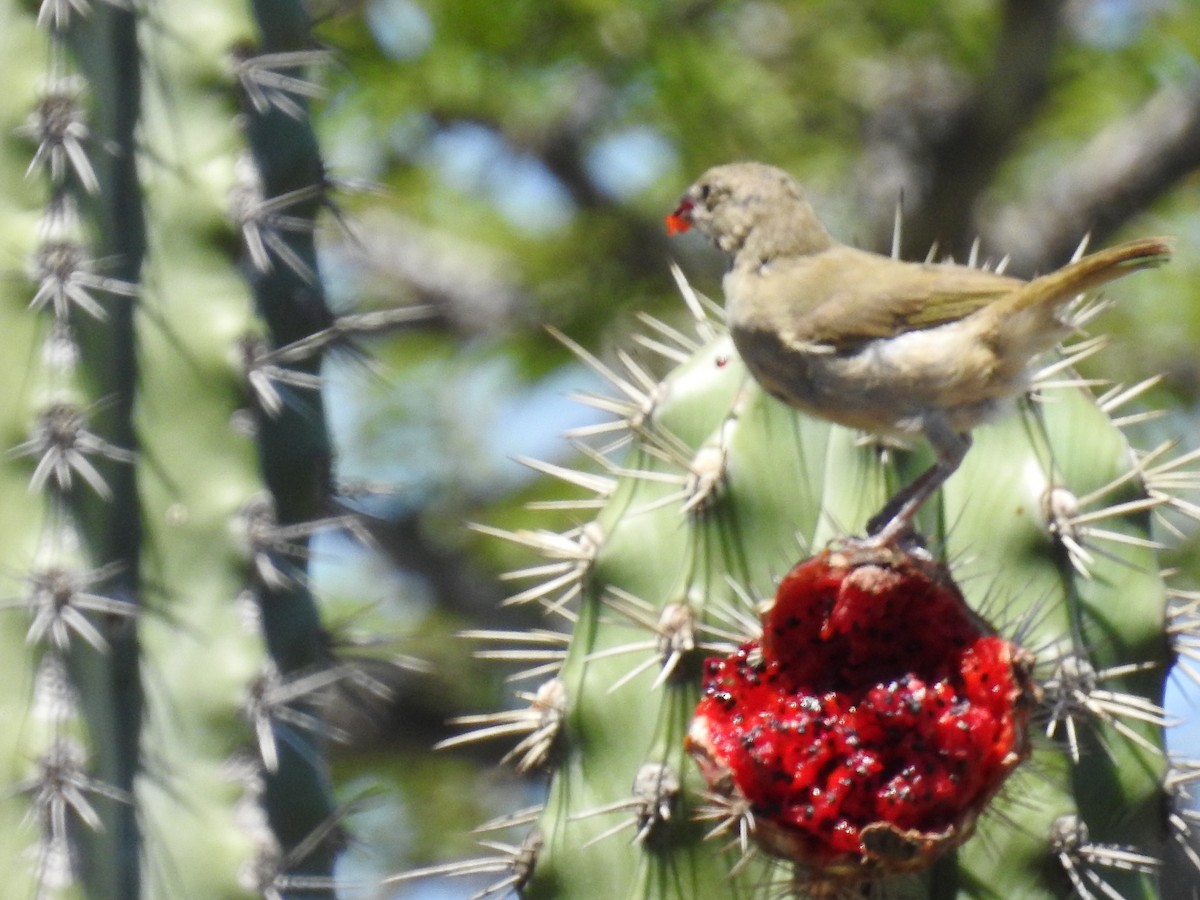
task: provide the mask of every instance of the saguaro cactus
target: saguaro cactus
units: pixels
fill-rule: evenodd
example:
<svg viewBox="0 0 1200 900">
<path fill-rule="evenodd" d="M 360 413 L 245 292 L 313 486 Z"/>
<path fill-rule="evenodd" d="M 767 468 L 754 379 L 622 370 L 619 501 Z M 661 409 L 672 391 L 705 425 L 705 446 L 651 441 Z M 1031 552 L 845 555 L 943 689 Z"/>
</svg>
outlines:
<svg viewBox="0 0 1200 900">
<path fill-rule="evenodd" d="M 1146 452 L 1130 446 L 1120 416 L 1144 386 L 1115 386 L 1098 396 L 1071 369 L 1103 343 L 1081 339 L 1047 364 L 1015 416 L 977 430 L 975 448 L 920 520 L 928 549 L 910 548 L 913 560 L 936 556 L 949 567 L 918 578 L 953 579 L 973 612 L 953 613 L 956 602 L 926 585 L 918 602 L 889 594 L 932 563 L 878 560 L 844 538 L 858 532 L 894 487 L 921 471 L 923 454 L 874 445 L 853 432 L 799 415 L 767 396 L 749 379 L 711 307 L 680 279 L 696 336 L 653 320 L 637 343 L 666 360 L 666 377 L 624 350 L 611 366 L 563 338 L 615 391 L 579 399 L 613 414 L 614 421 L 571 434 L 597 466 L 595 474 L 535 463 L 535 467 L 584 490 L 574 516 L 603 503 L 595 520 L 565 530 L 488 531 L 539 553 L 547 560 L 510 574 L 523 586 L 508 602 L 541 604 L 554 630 L 510 639 L 513 658 L 525 655 L 542 682 L 516 711 L 472 717 L 458 742 L 518 737 L 505 759 L 552 775 L 545 805 L 506 825 L 527 834 L 446 873 L 498 872 L 490 891 L 516 886 L 527 897 L 778 897 L 782 896 L 1149 897 L 1182 889 L 1177 863 L 1190 858 L 1188 818 L 1173 807 L 1187 774 L 1171 768 L 1162 749 L 1162 685 L 1172 660 L 1170 635 L 1186 632 L 1185 620 L 1167 616 L 1170 595 L 1157 558 L 1161 537 L 1181 534 L 1178 513 L 1194 519 L 1195 457 L 1168 443 Z M 879 760 L 890 740 L 898 757 L 962 744 L 953 734 L 984 727 L 966 695 L 1000 698 L 1003 713 L 982 737 L 971 778 L 982 778 L 994 743 L 996 771 L 968 798 L 962 769 L 934 784 L 933 773 Z M 939 836 L 869 825 L 857 784 L 884 766 L 894 807 L 946 803 L 954 823 Z M 905 653 L 889 644 L 971 649 L 950 681 L 968 694 L 943 695 L 891 658 Z M 794 822 L 826 809 L 827 825 L 853 837 L 845 855 L 780 821 L 783 791 L 767 780 L 785 778 Z M 853 681 L 877 667 L 884 677 L 870 692 L 834 699 L 836 671 Z M 805 591 L 842 617 L 805 624 Z M 771 692 L 785 670 L 818 694 Z M 887 722 L 886 738 L 865 757 L 867 722 Z M 860 642 L 819 649 L 833 629 Z M 685 752 L 685 741 L 700 759 L 707 784 Z M 797 560 L 829 549 L 782 580 Z"/>
</svg>

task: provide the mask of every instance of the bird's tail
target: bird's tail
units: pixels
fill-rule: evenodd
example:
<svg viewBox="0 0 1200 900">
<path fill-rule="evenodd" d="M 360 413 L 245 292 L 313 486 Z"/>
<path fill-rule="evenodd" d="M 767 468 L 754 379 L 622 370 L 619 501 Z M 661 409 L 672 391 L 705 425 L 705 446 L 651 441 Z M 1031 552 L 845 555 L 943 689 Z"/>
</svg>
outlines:
<svg viewBox="0 0 1200 900">
<path fill-rule="evenodd" d="M 1012 294 L 999 304 L 998 313 L 1013 315 L 1026 310 L 1045 309 L 1048 315 L 1054 316 L 1057 309 L 1081 293 L 1141 269 L 1161 265 L 1170 259 L 1173 244 L 1169 238 L 1155 237 L 1134 240 L 1090 254 L 1051 273 L 1034 279 Z"/>
<path fill-rule="evenodd" d="M 1091 254 L 1056 271 L 1032 280 L 986 308 L 978 323 L 981 338 L 992 348 L 1000 369 L 1012 368 L 1009 377 L 1024 369 L 1029 359 L 1052 348 L 1071 331 L 1071 324 L 1063 315 L 1063 308 L 1074 298 L 1086 291 L 1140 269 L 1158 265 L 1168 260 L 1171 253 L 1171 242 L 1165 238 L 1146 238 L 1132 241 Z"/>
</svg>

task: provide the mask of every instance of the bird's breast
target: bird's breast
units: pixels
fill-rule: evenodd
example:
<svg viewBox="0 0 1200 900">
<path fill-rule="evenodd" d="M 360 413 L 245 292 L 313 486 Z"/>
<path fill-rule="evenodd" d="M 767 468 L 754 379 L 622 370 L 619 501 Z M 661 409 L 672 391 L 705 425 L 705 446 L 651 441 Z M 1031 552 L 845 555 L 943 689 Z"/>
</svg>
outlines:
<svg viewBox="0 0 1200 900">
<path fill-rule="evenodd" d="M 1025 389 L 1025 372 L 1003 372 L 990 348 L 972 332 L 970 323 L 957 322 L 934 328 L 908 332 L 895 337 L 865 342 L 851 350 L 832 353 L 831 348 L 793 343 L 777 330 L 731 325 L 734 342 L 751 373 L 770 394 L 799 410 L 843 425 L 885 435 L 902 436 L 920 432 L 926 412 L 936 409 L 947 412 L 955 429 L 965 432 L 993 415 L 1011 398 Z"/>
</svg>

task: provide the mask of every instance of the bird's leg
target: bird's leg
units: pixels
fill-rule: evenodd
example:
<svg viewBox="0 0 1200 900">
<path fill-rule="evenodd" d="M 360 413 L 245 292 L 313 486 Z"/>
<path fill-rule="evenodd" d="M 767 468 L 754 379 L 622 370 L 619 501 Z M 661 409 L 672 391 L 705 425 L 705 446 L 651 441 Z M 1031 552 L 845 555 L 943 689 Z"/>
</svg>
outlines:
<svg viewBox="0 0 1200 900">
<path fill-rule="evenodd" d="M 935 452 L 936 462 L 908 485 L 895 494 L 867 524 L 867 532 L 872 542 L 881 546 L 896 544 L 912 527 L 912 522 L 917 512 L 936 490 L 957 470 L 971 444 L 971 436 L 954 431 L 945 420 L 944 414 L 938 412 L 927 415 L 924 424 L 924 432 Z"/>
</svg>

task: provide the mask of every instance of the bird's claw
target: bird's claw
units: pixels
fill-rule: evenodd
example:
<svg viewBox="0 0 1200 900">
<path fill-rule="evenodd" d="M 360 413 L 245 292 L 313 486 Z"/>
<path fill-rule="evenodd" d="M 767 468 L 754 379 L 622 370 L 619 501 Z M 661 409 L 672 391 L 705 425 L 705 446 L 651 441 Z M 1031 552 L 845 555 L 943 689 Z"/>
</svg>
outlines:
<svg viewBox="0 0 1200 900">
<path fill-rule="evenodd" d="M 924 549 L 926 545 L 925 538 L 914 526 L 911 516 L 902 515 L 886 516 L 881 512 L 869 521 L 867 527 L 867 537 L 864 543 L 872 547 L 885 548 Z"/>
</svg>

